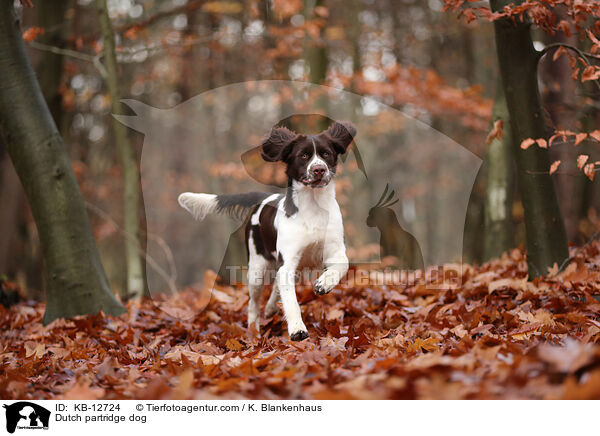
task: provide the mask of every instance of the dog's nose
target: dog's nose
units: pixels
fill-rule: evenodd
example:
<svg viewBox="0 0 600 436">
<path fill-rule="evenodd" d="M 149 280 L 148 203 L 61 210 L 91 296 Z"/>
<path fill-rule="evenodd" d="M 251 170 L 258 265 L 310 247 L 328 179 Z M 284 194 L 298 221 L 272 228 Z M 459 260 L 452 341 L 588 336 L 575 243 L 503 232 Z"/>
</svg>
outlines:
<svg viewBox="0 0 600 436">
<path fill-rule="evenodd" d="M 319 166 L 315 166 L 312 168 L 312 172 L 315 177 L 323 177 L 325 173 L 327 168 L 326 167 L 322 165 L 317 165 Z"/>
</svg>

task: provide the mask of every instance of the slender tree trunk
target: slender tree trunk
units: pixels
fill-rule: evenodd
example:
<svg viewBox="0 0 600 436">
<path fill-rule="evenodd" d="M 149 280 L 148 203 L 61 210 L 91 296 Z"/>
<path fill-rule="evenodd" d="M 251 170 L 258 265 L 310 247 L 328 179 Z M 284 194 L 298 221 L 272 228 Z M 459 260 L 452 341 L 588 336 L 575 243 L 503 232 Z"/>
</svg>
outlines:
<svg viewBox="0 0 600 436">
<path fill-rule="evenodd" d="M 527 240 L 529 277 L 535 277 L 546 274 L 549 267 L 556 263 L 560 265 L 568 256 L 566 233 L 552 178 L 549 174 L 550 159 L 548 151 L 535 146 L 529 147 L 526 151 L 519 147 L 524 139 L 545 137 L 547 133 L 543 117 L 538 88 L 537 72 L 538 52 L 534 49 L 528 23 L 519 21 L 515 23 L 509 19 L 502 19 L 494 22 L 498 60 L 512 128 L 519 187 L 525 213 Z M 500 11 L 512 1 L 506 0 L 491 0 L 491 6 L 494 11 Z"/>
<path fill-rule="evenodd" d="M 320 29 L 320 40 L 314 41 L 308 37 L 307 44 L 305 48 L 306 60 L 309 66 L 309 81 L 315 84 L 319 85 L 323 84 L 326 78 L 328 63 L 327 51 L 325 45 L 323 29 Z M 323 114 L 327 114 L 328 100 L 325 90 L 321 89 L 316 98 L 314 107 Z M 305 3 L 305 19 L 309 20 L 317 18 L 314 11 L 316 7 L 322 5 L 322 0 L 307 0 Z M 319 122 L 319 126 L 317 126 L 317 130 L 323 130 L 328 127 L 325 122 Z"/>
<path fill-rule="evenodd" d="M 484 251 L 483 255 L 484 261 L 499 257 L 514 245 L 512 212 L 514 187 L 513 179 L 514 175 L 513 160 L 513 140 L 510 122 L 501 80 L 498 80 L 497 90 L 492 117 L 492 124 L 501 119 L 503 123 L 503 135 L 501 139 L 495 138 L 488 147 L 487 154 L 488 171 L 484 211 Z"/>
<path fill-rule="evenodd" d="M 24 43 L 21 36 L 20 21 L 14 10 L 12 0 L 1 0 L 0 13 L 0 132 L 28 198 L 37 227 L 44 255 L 47 279 L 45 324 L 59 317 L 68 317 L 101 311 L 114 315 L 122 313 L 124 309 L 111 294 L 92 234 L 91 228 L 84 204 L 62 140 L 53 121 L 26 53 Z"/>
<path fill-rule="evenodd" d="M 45 51 L 40 52 L 39 61 L 36 66 L 36 73 L 45 99 L 56 125 L 60 128 L 62 111 L 61 105 L 62 99 L 59 89 L 63 71 L 63 56 L 50 52 Z M 67 0 L 63 0 L 58 2 L 44 1 L 40 2 L 36 6 L 39 25 L 45 29 L 51 29 L 39 38 L 40 42 L 56 47 L 60 47 L 64 46 L 66 39 L 64 33 L 65 13 L 71 2 Z"/>
<path fill-rule="evenodd" d="M 321 41 L 310 41 L 306 49 L 306 58 L 310 67 L 309 77 L 309 81 L 321 85 L 326 77 L 327 65 L 327 53 L 323 39 L 322 28 L 320 33 Z M 317 6 L 321 6 L 323 0 L 307 0 L 305 4 L 305 15 L 307 20 L 315 19 L 314 10 Z"/>
<path fill-rule="evenodd" d="M 125 126 L 113 118 L 112 123 L 114 135 L 118 150 L 122 170 L 124 190 L 124 198 L 123 209 L 124 213 L 125 251 L 127 273 L 126 298 L 140 298 L 144 291 L 144 284 L 142 260 L 139 254 L 140 243 L 139 232 L 140 217 L 139 212 L 140 202 L 139 174 L 134 151 L 128 138 Z M 106 75 L 105 79 L 108 87 L 111 101 L 111 108 L 113 113 L 120 113 L 120 97 L 118 67 L 116 58 L 115 35 L 109 18 L 106 0 L 96 0 L 100 23 L 102 29 L 104 62 L 106 69 Z"/>
</svg>

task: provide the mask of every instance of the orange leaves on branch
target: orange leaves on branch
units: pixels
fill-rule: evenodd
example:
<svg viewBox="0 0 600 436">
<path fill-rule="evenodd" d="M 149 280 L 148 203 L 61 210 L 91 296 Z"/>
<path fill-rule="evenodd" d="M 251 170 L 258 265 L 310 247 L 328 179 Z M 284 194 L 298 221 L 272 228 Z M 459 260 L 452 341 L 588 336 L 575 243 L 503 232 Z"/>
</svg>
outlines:
<svg viewBox="0 0 600 436">
<path fill-rule="evenodd" d="M 564 46 L 560 46 L 554 53 L 552 60 L 555 61 L 563 55 L 568 53 L 566 48 Z"/>
<path fill-rule="evenodd" d="M 40 27 L 33 26 L 24 31 L 22 34 L 23 39 L 27 42 L 30 42 L 35 40 L 38 36 L 43 35 L 44 35 L 45 31 L 45 29 Z"/>
<path fill-rule="evenodd" d="M 435 71 L 395 63 L 385 67 L 382 71 L 385 75 L 382 80 L 367 80 L 362 74 L 346 75 L 334 71 L 330 79 L 348 86 L 352 84 L 359 93 L 381 98 L 396 105 L 404 105 L 409 104 L 418 110 L 432 114 L 447 114 L 459 118 L 460 122 L 466 127 L 483 132 L 489 132 L 489 121 L 492 110 L 493 102 L 483 96 L 483 89 L 479 86 L 472 86 L 462 89 L 450 85 Z"/>
<path fill-rule="evenodd" d="M 272 3 L 275 16 L 280 20 L 289 18 L 294 15 L 298 14 L 303 8 L 303 4 L 302 0 L 273 0 Z"/>
<path fill-rule="evenodd" d="M 314 9 L 314 14 L 319 17 L 324 18 L 328 18 L 329 16 L 329 10 L 327 7 L 323 6 L 316 6 Z"/>
<path fill-rule="evenodd" d="M 580 144 L 587 139 L 590 138 L 600 142 L 600 130 L 596 130 L 588 133 L 584 132 L 579 132 L 579 133 L 568 130 L 556 130 L 547 142 L 544 138 L 533 139 L 529 138 L 522 141 L 521 146 L 522 149 L 527 149 L 532 145 L 537 144 L 541 148 L 545 149 L 553 145 L 557 139 L 561 139 L 564 143 L 568 141 L 568 137 L 573 137 L 573 144 L 576 146 Z"/>
<path fill-rule="evenodd" d="M 243 5 L 239 2 L 223 1 L 209 1 L 211 2 L 204 3 L 201 8 L 205 12 L 216 14 L 236 14 L 241 13 L 243 9 Z"/>
<path fill-rule="evenodd" d="M 575 136 L 575 141 L 574 145 L 576 146 L 578 145 L 586 139 L 588 135 L 587 133 L 577 133 Z"/>
<path fill-rule="evenodd" d="M 579 155 L 577 159 L 577 167 L 580 169 L 582 169 L 586 162 L 588 161 L 589 157 L 588 155 Z"/>
<path fill-rule="evenodd" d="M 567 136 L 574 135 L 575 135 L 575 133 L 569 130 L 558 130 L 560 131 L 556 131 L 554 135 L 550 138 L 549 143 L 549 147 L 553 144 L 556 139 L 561 138 L 563 142 L 567 141 Z"/>
<path fill-rule="evenodd" d="M 566 37 L 570 37 L 571 35 L 571 25 L 568 21 L 564 20 L 561 20 L 558 24 L 556 29 L 564 33 Z"/>
<path fill-rule="evenodd" d="M 468 24 L 476 20 L 477 16 L 474 10 L 472 9 L 465 9 L 460 12 L 459 17 L 464 16 L 467 23 Z"/>
<path fill-rule="evenodd" d="M 494 139 L 501 140 L 503 136 L 503 119 L 499 119 L 494 122 L 492 130 L 489 133 L 485 141 L 486 145 L 489 145 Z"/>
<path fill-rule="evenodd" d="M 535 144 L 536 142 L 535 140 L 531 138 L 527 138 L 521 142 L 520 148 L 524 150 L 528 149 L 531 145 Z"/>
<path fill-rule="evenodd" d="M 594 35 L 592 31 L 588 30 L 587 29 L 587 34 L 590 40 L 593 44 L 590 50 L 590 53 L 594 55 L 598 54 L 600 51 L 600 40 Z"/>
<path fill-rule="evenodd" d="M 521 144 L 521 149 L 526 149 L 535 144 L 545 149 L 552 145 L 558 138 L 561 138 L 563 142 L 567 142 L 568 137 L 573 137 L 573 145 L 576 146 L 580 144 L 587 139 L 590 138 L 596 141 L 600 142 L 600 129 L 588 133 L 584 132 L 577 133 L 569 130 L 557 130 L 551 137 L 548 142 L 542 138 L 537 139 L 527 138 Z M 594 162 L 588 162 L 589 156 L 583 154 L 578 156 L 577 161 L 577 167 L 581 170 L 582 168 L 584 173 L 590 180 L 594 179 L 596 165 L 600 165 L 600 161 Z M 560 160 L 553 162 L 550 168 L 550 174 L 556 172 L 561 162 Z"/>
<path fill-rule="evenodd" d="M 584 82 L 592 80 L 598 80 L 600 77 L 600 67 L 596 66 L 588 65 L 584 70 L 581 77 L 581 81 Z"/>
<path fill-rule="evenodd" d="M 140 26 L 132 26 L 123 33 L 123 37 L 130 40 L 136 40 L 138 37 L 139 33 L 142 29 L 142 27 Z"/>
<path fill-rule="evenodd" d="M 589 135 L 590 137 L 599 142 L 600 142 L 600 130 L 595 130 L 589 133 Z"/>
<path fill-rule="evenodd" d="M 592 181 L 593 181 L 595 173 L 595 164 L 593 163 L 589 163 L 584 166 L 584 174 Z"/>
</svg>

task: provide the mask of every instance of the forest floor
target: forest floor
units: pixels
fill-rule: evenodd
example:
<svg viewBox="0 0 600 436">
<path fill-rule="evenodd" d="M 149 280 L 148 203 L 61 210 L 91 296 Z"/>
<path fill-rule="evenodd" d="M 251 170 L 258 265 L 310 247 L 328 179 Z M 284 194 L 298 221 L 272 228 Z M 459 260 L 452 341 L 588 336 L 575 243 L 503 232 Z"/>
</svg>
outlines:
<svg viewBox="0 0 600 436">
<path fill-rule="evenodd" d="M 282 317 L 278 315 L 263 325 L 261 338 L 246 329 L 247 299 L 245 288 L 220 286 L 208 300 L 204 293 L 187 290 L 169 299 L 128 303 L 128 312 L 118 318 L 101 314 L 56 321 L 47 326 L 41 325 L 44 304 L 25 301 L 9 308 L 0 307 L 0 397 L 4 399 L 178 399 L 199 398 L 306 399 L 494 399 L 502 398 L 563 399 L 600 398 L 600 303 L 593 296 L 600 293 L 600 243 L 589 244 L 562 273 L 527 283 L 524 254 L 517 249 L 490 264 L 463 267 L 461 286 L 445 286 L 428 276 L 413 285 L 371 287 L 349 282 L 323 297 L 316 297 L 310 287 L 301 287 L 298 292 L 310 338 L 301 342 L 290 342 Z"/>
</svg>

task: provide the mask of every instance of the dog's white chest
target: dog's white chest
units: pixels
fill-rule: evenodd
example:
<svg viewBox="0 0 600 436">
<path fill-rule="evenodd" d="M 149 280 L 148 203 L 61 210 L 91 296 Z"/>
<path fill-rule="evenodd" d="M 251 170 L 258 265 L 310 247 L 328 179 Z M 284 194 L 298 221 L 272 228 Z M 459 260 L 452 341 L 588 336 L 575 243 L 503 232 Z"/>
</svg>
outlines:
<svg viewBox="0 0 600 436">
<path fill-rule="evenodd" d="M 317 207 L 308 208 L 299 212 L 296 218 L 298 228 L 304 233 L 306 237 L 311 239 L 311 241 L 315 242 L 322 239 L 328 224 L 329 213 L 327 210 Z"/>
</svg>

